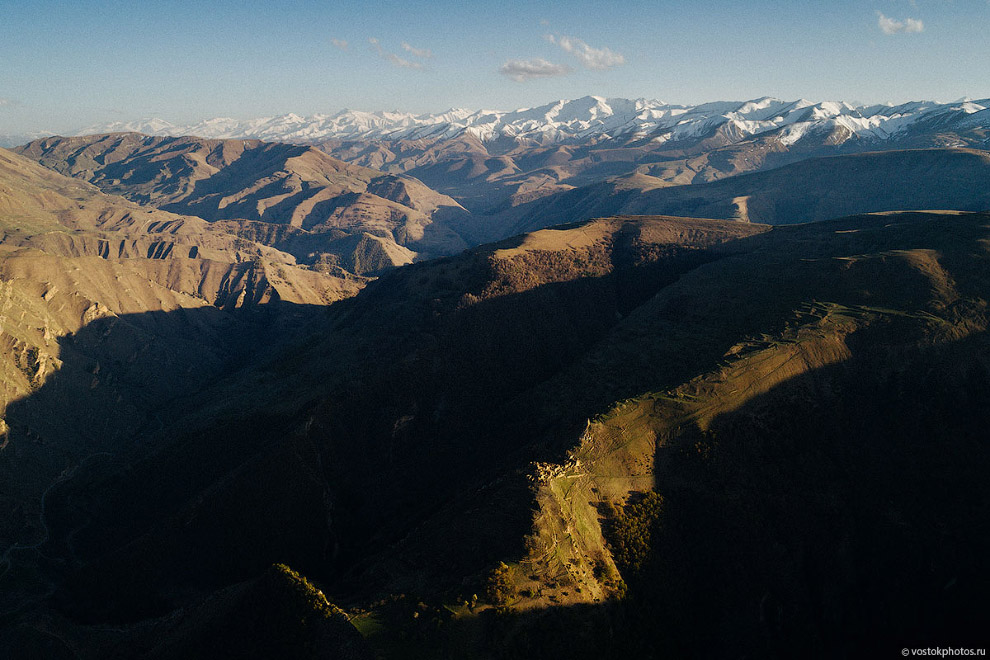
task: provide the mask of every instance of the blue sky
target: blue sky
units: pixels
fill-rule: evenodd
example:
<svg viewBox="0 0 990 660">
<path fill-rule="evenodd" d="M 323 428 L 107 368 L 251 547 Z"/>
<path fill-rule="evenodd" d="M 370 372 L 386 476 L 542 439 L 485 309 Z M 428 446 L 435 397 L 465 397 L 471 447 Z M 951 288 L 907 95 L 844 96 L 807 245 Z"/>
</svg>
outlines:
<svg viewBox="0 0 990 660">
<path fill-rule="evenodd" d="M 79 0 L 73 2 L 0 0 L 0 134 L 34 131 L 69 131 L 94 123 L 158 116 L 180 124 L 215 116 L 247 118 L 292 112 L 303 115 L 347 109 L 435 112 L 452 107 L 509 109 L 587 95 L 655 98 L 674 103 L 748 99 L 768 95 L 785 99 L 844 100 L 869 103 L 990 97 L 990 0 L 811 0 L 552 2 L 505 0 L 484 3 L 264 0 L 201 3 L 184 0 L 134 2 Z"/>
</svg>

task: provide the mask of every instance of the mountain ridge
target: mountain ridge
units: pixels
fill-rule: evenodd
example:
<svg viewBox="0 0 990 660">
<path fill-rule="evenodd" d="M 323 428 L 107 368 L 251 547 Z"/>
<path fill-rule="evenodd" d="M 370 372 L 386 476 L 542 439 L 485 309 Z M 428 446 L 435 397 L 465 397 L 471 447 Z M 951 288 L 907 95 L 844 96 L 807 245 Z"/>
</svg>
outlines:
<svg viewBox="0 0 990 660">
<path fill-rule="evenodd" d="M 881 141 L 897 135 L 915 122 L 948 116 L 959 122 L 990 126 L 990 99 L 977 100 L 963 99 L 952 102 L 916 101 L 899 104 L 854 105 L 843 101 L 787 101 L 767 96 L 744 101 L 720 101 L 691 105 L 670 104 L 657 100 L 588 96 L 576 99 L 561 99 L 538 106 L 511 110 L 453 109 L 436 113 L 371 112 L 343 110 L 333 114 L 319 113 L 304 117 L 293 113 L 252 119 L 212 118 L 180 126 L 159 118 L 91 125 L 77 131 L 76 135 L 128 131 L 170 136 L 193 135 L 218 138 L 247 138 L 303 142 L 324 139 L 389 140 L 452 138 L 467 133 L 489 142 L 503 138 L 535 140 L 542 143 L 558 143 L 591 138 L 628 138 L 651 136 L 653 140 L 676 141 L 695 137 L 726 124 L 747 137 L 780 130 L 782 139 L 792 145 L 810 132 L 845 128 L 851 135 Z"/>
<path fill-rule="evenodd" d="M 264 242 L 293 254 L 300 262 L 311 264 L 325 258 L 363 274 L 413 261 L 418 252 L 449 253 L 464 248 L 462 240 L 447 225 L 433 220 L 453 218 L 464 211 L 456 201 L 432 190 L 410 176 L 390 174 L 340 160 L 312 146 L 251 140 L 148 136 L 135 133 L 113 133 L 95 136 L 41 139 L 14 150 L 62 174 L 87 180 L 109 193 L 122 195 L 135 202 L 169 211 L 198 217 L 249 240 Z M 362 249 L 356 253 L 347 238 L 367 236 Z"/>
<path fill-rule="evenodd" d="M 871 151 L 931 148 L 990 148 L 990 100 L 916 101 L 895 105 L 856 105 L 844 102 L 785 101 L 766 96 L 751 100 L 679 105 L 647 100 L 588 96 L 509 111 L 457 109 L 433 114 L 349 111 L 305 117 L 293 114 L 245 120 L 213 119 L 180 126 L 158 119 L 91 126 L 79 132 L 134 131 L 160 136 L 196 135 L 203 139 L 252 139 L 312 146 L 349 164 L 369 167 L 394 176 L 412 176 L 442 195 L 448 195 L 473 215 L 494 215 L 538 199 L 619 176 L 642 173 L 668 185 L 705 183 L 753 171 L 771 169 L 809 158 Z"/>
<path fill-rule="evenodd" d="M 503 214 L 507 234 L 531 231 L 563 222 L 576 222 L 600 216 L 657 214 L 713 218 L 779 225 L 825 220 L 862 213 L 906 210 L 947 209 L 962 211 L 982 211 L 990 209 L 990 151 L 957 148 L 879 151 L 810 158 L 776 168 L 745 173 L 709 182 L 677 186 L 664 185 L 662 180 L 639 173 L 585 186 L 518 206 Z"/>
</svg>

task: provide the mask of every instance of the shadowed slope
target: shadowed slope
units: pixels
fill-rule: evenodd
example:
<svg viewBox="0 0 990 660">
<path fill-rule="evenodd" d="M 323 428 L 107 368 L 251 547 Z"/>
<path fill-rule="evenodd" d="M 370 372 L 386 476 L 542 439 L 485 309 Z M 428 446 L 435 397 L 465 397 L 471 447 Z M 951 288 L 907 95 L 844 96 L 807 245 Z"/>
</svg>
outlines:
<svg viewBox="0 0 990 660">
<path fill-rule="evenodd" d="M 520 656 L 575 657 L 741 653 L 816 656 L 851 649 L 873 628 L 891 642 L 900 635 L 946 635 L 984 615 L 985 570 L 987 485 L 977 478 L 990 464 L 982 437 L 990 388 L 985 366 L 989 218 L 985 214 L 903 213 L 863 216 L 787 228 L 682 218 L 615 218 L 547 230 L 390 273 L 313 324 L 308 339 L 203 388 L 184 418 L 164 427 L 166 442 L 81 469 L 48 497 L 51 538 L 44 551 L 67 561 L 56 603 L 76 621 L 118 624 L 162 615 L 284 560 L 324 585 L 335 601 L 364 610 L 356 618 L 382 654 L 402 657 Z M 647 515 L 626 505 L 653 488 L 664 498 L 660 513 L 635 525 L 617 524 L 615 510 Z M 951 591 L 953 576 L 964 591 L 929 600 L 935 584 Z M 610 537 L 622 529 L 649 530 L 643 538 Z M 640 547 L 636 565 L 618 547 Z M 901 555 L 902 541 L 919 550 Z"/>
<path fill-rule="evenodd" d="M 670 187 L 649 176 L 638 175 L 576 189 L 509 211 L 497 222 L 490 222 L 490 230 L 510 234 L 592 217 L 621 214 L 659 214 L 719 218 L 771 224 L 788 224 L 813 221 L 860 213 L 920 209 L 949 209 L 978 212 L 990 208 L 990 152 L 959 149 L 933 149 L 869 153 L 808 160 L 759 173 L 746 174 L 710 183 Z"/>
</svg>

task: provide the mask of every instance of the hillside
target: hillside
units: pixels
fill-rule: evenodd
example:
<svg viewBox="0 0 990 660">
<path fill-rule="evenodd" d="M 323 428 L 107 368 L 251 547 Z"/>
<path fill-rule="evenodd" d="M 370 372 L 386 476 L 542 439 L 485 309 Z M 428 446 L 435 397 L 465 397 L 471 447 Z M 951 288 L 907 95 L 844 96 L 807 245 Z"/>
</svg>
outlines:
<svg viewBox="0 0 990 660">
<path fill-rule="evenodd" d="M 984 474 L 990 462 L 984 436 L 990 391 L 987 362 L 987 214 L 929 212 L 874 214 L 786 227 L 668 217 L 618 217 L 544 230 L 391 272 L 307 324 L 306 338 L 207 385 L 146 441 L 80 467 L 47 498 L 45 556 L 65 561 L 65 574 L 24 557 L 13 575 L 24 581 L 29 567 L 58 588 L 51 602 L 39 601 L 13 618 L 22 636 L 49 629 L 66 640 L 111 627 L 134 640 L 149 622 L 167 618 L 283 562 L 311 577 L 384 657 L 565 657 L 851 655 L 860 649 L 961 639 L 985 613 L 988 494 Z M 101 646 L 77 641 L 69 649 L 95 658 Z M 76 333 L 77 343 L 103 331 L 96 322 Z M 30 404 L 43 406 L 47 384 Z"/>
<path fill-rule="evenodd" d="M 261 300 L 275 299 L 299 303 L 324 303 L 351 295 L 364 281 L 360 278 L 336 278 L 298 267 L 294 256 L 243 238 L 196 217 L 184 216 L 129 202 L 117 196 L 104 194 L 92 185 L 65 177 L 11 152 L 0 149 L 0 228 L 7 264 L 14 257 L 43 254 L 62 259 L 97 257 L 108 265 L 134 270 L 157 284 L 220 307 L 242 304 L 245 296 Z M 156 308 L 154 304 L 135 304 L 125 312 Z M 253 282 L 251 290 L 244 289 L 247 281 Z M 121 295 L 120 289 L 103 294 Z"/>
<path fill-rule="evenodd" d="M 2 570 L 9 568 L 12 549 L 38 546 L 48 534 L 38 518 L 46 490 L 81 463 L 107 456 L 164 415 L 172 415 L 176 401 L 242 364 L 247 355 L 274 348 L 297 333 L 278 312 L 283 303 L 297 309 L 321 309 L 327 303 L 353 295 L 366 281 L 360 278 L 337 278 L 298 267 L 293 256 L 224 232 L 201 219 L 152 209 L 103 193 L 89 183 L 65 177 L 11 152 L 0 150 L 0 399 L 5 411 L 0 418 L 0 544 L 3 554 Z M 99 325 L 101 333 L 72 341 L 82 330 Z"/>
<path fill-rule="evenodd" d="M 877 152 L 810 159 L 766 171 L 745 174 L 709 183 L 669 187 L 657 178 L 639 173 L 576 189 L 512 209 L 488 221 L 479 231 L 498 232 L 490 236 L 510 235 L 566 222 L 618 214 L 667 214 L 692 217 L 708 217 L 778 225 L 823 220 L 852 214 L 913 209 L 946 209 L 971 211 L 990 210 L 990 152 L 965 149 L 928 149 Z"/>
<path fill-rule="evenodd" d="M 200 217 L 246 239 L 261 242 L 293 254 L 301 263 L 340 266 L 358 274 L 373 273 L 412 261 L 419 252 L 428 257 L 462 250 L 464 243 L 446 223 L 465 213 L 455 201 L 431 190 L 411 177 L 387 175 L 364 167 L 346 164 L 310 147 L 256 141 L 150 137 L 130 133 L 70 138 L 46 138 L 16 149 L 19 153 L 59 172 L 91 182 L 104 191 L 167 211 Z M 353 238 L 369 237 L 356 249 Z"/>
<path fill-rule="evenodd" d="M 285 251 L 321 271 L 376 275 L 392 267 L 435 256 L 451 255 L 466 247 L 550 226 L 611 215 L 652 214 L 729 219 L 771 224 L 805 222 L 862 213 L 910 209 L 983 210 L 990 207 L 988 152 L 961 148 L 895 149 L 899 142 L 887 140 L 882 151 L 844 154 L 824 157 L 806 141 L 781 148 L 777 133 L 742 140 L 703 140 L 661 155 L 650 141 L 651 156 L 634 155 L 641 149 L 591 141 L 560 144 L 505 143 L 504 150 L 468 132 L 451 137 L 375 143 L 376 157 L 363 161 L 364 146 L 355 142 L 329 141 L 318 146 L 347 159 L 410 172 L 434 188 L 448 192 L 473 211 L 406 175 L 389 175 L 328 157 L 314 147 L 251 141 L 190 138 L 153 138 L 131 134 L 38 140 L 19 151 L 58 171 L 91 181 L 108 192 L 124 194 L 138 202 L 207 219 L 220 230 Z"/>
</svg>

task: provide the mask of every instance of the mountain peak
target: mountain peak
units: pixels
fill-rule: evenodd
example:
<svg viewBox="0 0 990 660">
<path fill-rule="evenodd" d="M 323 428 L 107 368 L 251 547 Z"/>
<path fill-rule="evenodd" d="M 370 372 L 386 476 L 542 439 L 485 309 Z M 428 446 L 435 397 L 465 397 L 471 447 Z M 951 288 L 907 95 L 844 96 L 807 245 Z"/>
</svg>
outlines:
<svg viewBox="0 0 990 660">
<path fill-rule="evenodd" d="M 691 107 L 642 98 L 633 100 L 590 95 L 574 99 L 559 99 L 543 105 L 513 110 L 475 110 L 453 108 L 437 113 L 414 114 L 397 111 L 342 110 L 336 113 L 302 116 L 294 113 L 250 120 L 217 118 L 182 127 L 158 118 L 91 126 L 76 135 L 128 131 L 157 135 L 196 135 L 213 138 L 252 138 L 272 141 L 307 142 L 329 139 L 364 140 L 391 140 L 451 137 L 467 133 L 487 142 L 501 138 L 561 143 L 599 136 L 605 139 L 662 132 L 672 140 L 696 137 L 722 124 L 732 125 L 739 139 L 787 128 L 790 140 L 831 128 L 838 122 L 852 134 L 873 139 L 886 139 L 929 113 L 957 112 L 968 116 L 985 109 L 986 104 L 963 100 L 943 104 L 927 101 L 865 106 L 839 101 L 785 101 L 768 95 L 745 101 L 703 103 Z"/>
</svg>

